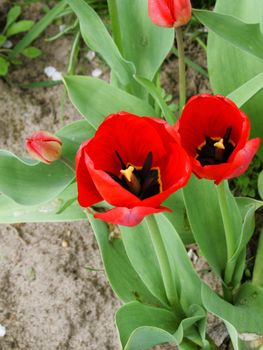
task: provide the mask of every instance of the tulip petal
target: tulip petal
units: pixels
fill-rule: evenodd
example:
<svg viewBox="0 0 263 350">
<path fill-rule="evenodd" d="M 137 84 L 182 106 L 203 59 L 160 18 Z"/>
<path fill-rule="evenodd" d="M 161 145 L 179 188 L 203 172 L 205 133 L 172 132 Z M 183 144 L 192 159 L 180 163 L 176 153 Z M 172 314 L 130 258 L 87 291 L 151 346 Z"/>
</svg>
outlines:
<svg viewBox="0 0 263 350">
<path fill-rule="evenodd" d="M 247 169 L 248 168 L 250 163 L 258 150 L 261 142 L 261 138 L 256 138 L 248 141 L 243 149 L 239 150 L 234 158 L 232 167 L 233 169 L 227 176 L 228 179 L 242 175 Z"/>
<path fill-rule="evenodd" d="M 172 27 L 174 26 L 175 18 L 174 18 L 170 9 L 166 1 L 160 0 L 148 0 L 148 12 L 149 16 L 153 22 L 155 24 L 162 27 Z"/>
<path fill-rule="evenodd" d="M 98 213 L 94 215 L 94 217 L 110 223 L 113 224 L 127 226 L 134 226 L 138 224 L 143 220 L 145 216 L 158 213 L 165 211 L 171 211 L 171 210 L 165 207 L 154 208 L 148 207 L 136 207 L 129 209 L 131 208 L 123 207 L 118 207 L 103 213 Z"/>
<path fill-rule="evenodd" d="M 85 159 L 84 150 L 90 140 L 88 140 L 82 144 L 76 156 L 76 173 L 78 189 L 78 200 L 79 204 L 83 207 L 88 207 L 99 202 L 103 200 L 103 199 L 97 190 L 87 168 L 85 163 Z"/>
</svg>

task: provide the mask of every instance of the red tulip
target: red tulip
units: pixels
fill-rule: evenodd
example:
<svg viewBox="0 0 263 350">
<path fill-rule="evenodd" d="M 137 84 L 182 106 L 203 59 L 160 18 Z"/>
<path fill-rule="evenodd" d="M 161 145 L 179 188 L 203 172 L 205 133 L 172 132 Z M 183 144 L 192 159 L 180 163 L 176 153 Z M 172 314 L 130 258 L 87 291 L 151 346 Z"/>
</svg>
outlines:
<svg viewBox="0 0 263 350">
<path fill-rule="evenodd" d="M 161 212 L 169 209 L 160 206 L 163 201 L 171 194 L 186 184 L 191 172 L 189 159 L 185 152 L 176 142 L 172 135 L 173 129 L 163 120 L 146 117 L 140 117 L 124 112 L 108 116 L 98 129 L 94 137 L 81 145 L 76 157 L 76 169 L 78 189 L 78 201 L 81 206 L 88 207 L 104 200 L 116 207 L 106 212 L 96 214 L 95 217 L 114 224 L 133 226 L 141 222 L 146 215 Z"/>
<path fill-rule="evenodd" d="M 200 178 L 204 178 L 214 180 L 217 185 L 223 180 L 232 178 L 241 175 L 246 171 L 260 144 L 260 138 L 249 140 L 250 130 L 250 123 L 248 117 L 230 100 L 222 96 L 213 96 L 206 94 L 192 97 L 186 105 L 184 109 L 181 117 L 175 125 L 175 129 L 180 143 L 188 153 L 192 164 L 193 172 Z"/>
<path fill-rule="evenodd" d="M 190 0 L 148 0 L 148 10 L 149 16 L 153 22 L 155 24 L 162 27 L 173 27 L 177 28 L 188 23 L 191 18 L 192 13 L 192 9 Z"/>
<path fill-rule="evenodd" d="M 26 146 L 27 150 L 31 156 L 33 158 L 39 161 L 50 165 L 53 161 L 58 160 L 61 156 L 61 151 L 62 141 L 57 137 L 45 131 L 38 131 L 30 137 L 26 139 Z"/>
</svg>

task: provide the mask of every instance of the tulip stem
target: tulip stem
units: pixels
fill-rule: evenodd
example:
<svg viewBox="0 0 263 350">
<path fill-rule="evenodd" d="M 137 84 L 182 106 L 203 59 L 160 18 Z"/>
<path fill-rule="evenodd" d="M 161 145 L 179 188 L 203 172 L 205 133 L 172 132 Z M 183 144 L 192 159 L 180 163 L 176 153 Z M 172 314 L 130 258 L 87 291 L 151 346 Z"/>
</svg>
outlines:
<svg viewBox="0 0 263 350">
<path fill-rule="evenodd" d="M 154 249 L 157 256 L 165 288 L 166 292 L 167 298 L 171 306 L 175 307 L 179 307 L 178 297 L 176 288 L 173 282 L 171 267 L 169 261 L 166 249 L 163 241 L 162 236 L 155 218 L 154 215 L 149 215 L 146 219 L 147 224 L 150 234 Z"/>
<path fill-rule="evenodd" d="M 263 287 L 263 229 L 262 229 L 259 240 L 257 251 L 254 268 L 253 272 L 253 276 L 252 283 L 258 286 Z"/>
<path fill-rule="evenodd" d="M 226 184 L 223 180 L 217 187 L 219 203 L 223 222 L 225 233 L 226 242 L 227 250 L 227 260 L 228 260 L 225 272 L 225 282 L 227 285 L 231 284 L 232 279 L 235 267 L 235 263 L 230 261 L 235 251 L 235 242 L 233 241 L 233 237 L 235 236 L 233 232 L 233 226 L 228 204 L 226 192 L 226 187 L 225 189 Z M 228 289 L 228 295 L 230 291 L 228 287 Z M 231 285 L 230 288 L 231 290 Z"/>
<path fill-rule="evenodd" d="M 175 29 L 176 33 L 176 37 L 178 53 L 179 67 L 179 116 L 180 116 L 184 106 L 186 102 L 186 69 L 185 60 L 184 47 L 183 32 L 181 27 Z"/>
<path fill-rule="evenodd" d="M 121 54 L 122 52 L 122 46 L 121 33 L 119 20 L 118 11 L 117 7 L 116 0 L 107 0 L 109 12 L 111 20 L 112 28 L 112 32 L 113 38 L 120 52 Z"/>
</svg>

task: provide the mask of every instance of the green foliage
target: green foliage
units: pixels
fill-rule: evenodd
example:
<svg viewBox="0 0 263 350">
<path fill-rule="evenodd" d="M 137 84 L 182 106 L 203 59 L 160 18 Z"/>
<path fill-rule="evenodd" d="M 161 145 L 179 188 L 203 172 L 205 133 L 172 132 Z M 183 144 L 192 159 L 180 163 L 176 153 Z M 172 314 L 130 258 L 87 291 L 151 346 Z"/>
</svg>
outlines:
<svg viewBox="0 0 263 350">
<path fill-rule="evenodd" d="M 230 185 L 232 190 L 235 195 L 236 196 L 240 196 L 244 197 L 248 196 L 254 198 L 259 198 L 260 187 L 257 186 L 259 174 L 261 171 L 263 167 L 262 162 L 259 157 L 256 156 L 251 163 L 248 169 L 245 174 L 231 180 Z"/>
<path fill-rule="evenodd" d="M 263 7 L 263 3 L 258 1 L 257 6 L 253 6 L 250 0 L 241 0 L 237 2 L 225 0 L 218 0 L 216 6 L 216 11 L 215 16 L 220 16 L 221 21 L 221 26 L 219 31 L 219 24 L 215 17 L 214 25 L 215 23 L 216 31 L 212 23 L 209 24 L 210 31 L 208 42 L 208 63 L 210 79 L 214 92 L 227 95 L 245 83 L 259 75 L 263 71 L 262 50 L 262 46 L 258 44 L 262 41 L 261 26 L 261 15 Z M 254 95 L 242 108 L 251 119 L 252 136 L 259 136 L 263 134 L 262 111 L 262 100 L 263 92 L 261 91 Z M 259 155 L 262 159 L 263 153 L 263 148 L 261 145 Z M 229 16 L 235 16 L 237 19 L 229 21 Z M 237 32 L 234 27 L 237 23 L 239 28 Z M 244 37 L 243 45 L 239 40 Z M 216 34 L 212 33 L 213 29 Z"/>
</svg>

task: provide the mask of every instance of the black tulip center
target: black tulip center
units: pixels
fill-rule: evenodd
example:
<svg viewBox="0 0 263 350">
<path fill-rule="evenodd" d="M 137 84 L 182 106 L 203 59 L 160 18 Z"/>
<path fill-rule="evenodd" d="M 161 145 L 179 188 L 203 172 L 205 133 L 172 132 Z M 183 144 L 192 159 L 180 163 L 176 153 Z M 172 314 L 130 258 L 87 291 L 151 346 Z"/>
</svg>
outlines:
<svg viewBox="0 0 263 350">
<path fill-rule="evenodd" d="M 211 165 L 215 165 L 227 162 L 230 156 L 235 148 L 235 145 L 231 138 L 232 127 L 228 127 L 225 134 L 223 137 L 214 137 L 206 136 L 204 142 L 196 149 L 197 155 L 196 153 L 196 158 L 202 166 Z"/>
<path fill-rule="evenodd" d="M 125 164 L 118 151 L 115 151 L 117 157 L 121 165 L 120 174 L 118 175 L 108 172 L 111 177 L 124 188 L 135 195 L 142 200 L 148 198 L 157 194 L 162 191 L 162 186 L 160 173 L 160 169 L 157 167 L 152 167 L 153 157 L 152 152 L 149 152 L 145 159 L 142 167 L 135 166 L 130 163 Z"/>
</svg>

